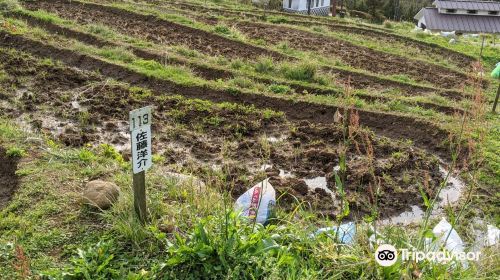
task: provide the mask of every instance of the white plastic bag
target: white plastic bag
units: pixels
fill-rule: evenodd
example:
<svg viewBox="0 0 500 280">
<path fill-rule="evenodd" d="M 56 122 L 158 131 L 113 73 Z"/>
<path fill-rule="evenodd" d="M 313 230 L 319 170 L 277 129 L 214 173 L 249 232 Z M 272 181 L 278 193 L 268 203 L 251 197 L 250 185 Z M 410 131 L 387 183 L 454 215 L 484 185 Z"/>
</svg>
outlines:
<svg viewBox="0 0 500 280">
<path fill-rule="evenodd" d="M 324 233 L 328 235 L 333 235 L 338 234 L 337 240 L 341 243 L 346 244 L 351 244 L 354 242 L 356 233 L 356 226 L 354 222 L 347 222 L 349 223 L 341 224 L 339 228 L 337 226 L 322 228 L 318 229 L 314 234 L 311 234 L 311 238 L 312 237 L 316 236 L 322 233 Z"/>
<path fill-rule="evenodd" d="M 487 233 L 485 245 L 488 246 L 493 246 L 497 244 L 500 240 L 500 230 L 496 227 L 492 225 L 487 225 Z"/>
<path fill-rule="evenodd" d="M 442 245 L 444 247 L 450 252 L 455 253 L 459 253 L 464 252 L 464 245 L 462 240 L 456 231 L 453 229 L 451 224 L 447 222 L 445 218 L 442 218 L 440 222 L 433 228 L 433 233 L 438 239 Z"/>
<path fill-rule="evenodd" d="M 257 184 L 240 196 L 237 200 L 234 207 L 236 211 L 241 211 L 243 216 L 248 218 L 251 222 L 255 221 L 264 225 L 267 223 L 272 216 L 274 211 L 274 207 L 276 203 L 276 198 L 275 191 L 272 185 L 268 181 L 270 180 L 267 179 Z"/>
</svg>

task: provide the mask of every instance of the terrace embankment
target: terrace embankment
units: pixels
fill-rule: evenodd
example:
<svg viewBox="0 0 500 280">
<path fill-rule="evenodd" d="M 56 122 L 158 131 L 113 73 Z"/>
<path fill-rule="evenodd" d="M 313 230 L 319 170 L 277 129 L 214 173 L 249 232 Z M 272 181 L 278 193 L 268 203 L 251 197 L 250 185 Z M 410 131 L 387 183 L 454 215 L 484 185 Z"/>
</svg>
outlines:
<svg viewBox="0 0 500 280">
<path fill-rule="evenodd" d="M 335 191 L 333 173 L 339 162 L 339 150 L 335 148 L 343 141 L 343 128 L 336 124 L 314 124 L 306 121 L 290 122 L 280 114 L 235 104 L 226 103 L 218 104 L 199 100 L 187 99 L 162 92 L 153 92 L 116 83 L 96 74 L 61 65 L 49 63 L 12 49 L 0 49 L 1 67 L 8 77 L 2 84 L 5 88 L 6 99 L 9 104 L 17 104 L 6 115 L 17 119 L 27 114 L 34 128 L 54 135 L 63 143 L 69 146 L 106 143 L 119 147 L 127 146 L 126 125 L 127 112 L 137 107 L 154 104 L 154 119 L 155 143 L 153 153 L 162 155 L 168 164 L 174 164 L 198 174 L 210 183 L 211 177 L 206 175 L 207 166 L 218 166 L 227 173 L 228 187 L 236 197 L 244 192 L 247 186 L 265 176 L 270 178 L 282 198 L 279 205 L 286 209 L 294 209 L 295 198 L 305 202 L 320 215 L 335 217 L 338 212 L 338 205 L 331 195 Z M 401 142 L 379 137 L 353 123 L 349 133 L 352 143 L 347 152 L 348 173 L 346 184 L 347 199 L 351 205 L 352 218 L 358 218 L 370 213 L 374 198 L 374 187 L 379 189 L 378 204 L 385 206 L 381 210 L 382 218 L 409 210 L 408 204 L 422 204 L 416 184 L 427 186 L 424 191 L 429 195 L 434 194 L 440 182 L 439 166 L 437 160 L 423 151 Z M 124 151 L 124 156 L 128 157 L 130 152 Z M 268 167 L 262 168 L 264 162 Z"/>
<path fill-rule="evenodd" d="M 377 89 L 397 88 L 403 90 L 405 95 L 428 94 L 434 92 L 442 96 L 456 100 L 461 100 L 463 97 L 460 92 L 453 90 L 442 90 L 429 87 L 414 85 L 380 77 L 333 67 L 323 67 L 324 72 L 328 73 L 336 78 L 340 84 L 345 84 L 350 79 L 353 88 L 358 89 L 370 87 Z M 217 74 L 229 77 L 228 73 L 220 70 L 212 71 L 202 66 L 189 65 L 201 76 L 207 79 L 215 79 Z M 130 35 L 137 34 L 137 24 L 140 25 L 140 23 L 133 25 L 126 24 L 118 26 L 120 31 Z M 27 4 L 33 9 L 40 8 L 48 8 L 50 12 L 57 8 L 57 6 L 43 5 L 43 2 Z M 134 52 L 137 56 L 153 58 L 159 55 L 152 56 L 152 54 L 136 48 Z M 67 6 L 63 4 L 60 6 L 65 7 L 60 13 L 67 18 L 74 19 L 76 16 L 66 11 Z M 96 18 L 97 23 L 105 20 L 104 23 L 111 27 L 117 26 L 111 21 L 100 18 Z M 169 43 L 154 37 L 146 37 L 146 39 L 162 44 Z M 247 58 L 246 52 L 238 52 L 241 58 Z M 281 58 L 293 60 L 293 58 L 278 54 Z M 120 9 L 118 15 L 128 12 Z M 87 22 L 92 24 L 92 19 Z M 214 44 L 213 48 L 219 48 Z M 70 9 L 75 9 L 75 7 L 70 7 Z M 117 8 L 109 8 L 115 10 Z M 266 55 L 266 53 L 261 54 Z"/>
<path fill-rule="evenodd" d="M 250 59 L 262 56 L 268 56 L 278 60 L 284 58 L 281 54 L 258 47 L 250 45 L 220 36 L 201 30 L 161 19 L 151 15 L 144 15 L 108 6 L 74 1 L 54 0 L 56 1 L 47 1 L 25 2 L 24 5 L 30 9 L 43 9 L 55 13 L 64 18 L 72 19 L 80 23 L 100 23 L 108 25 L 128 35 L 146 39 L 157 43 L 171 45 L 184 45 L 188 47 L 210 55 L 221 55 L 227 57 L 242 57 Z"/>
<path fill-rule="evenodd" d="M 184 45 L 202 52 L 214 55 L 223 55 L 228 57 L 253 58 L 260 56 L 268 56 L 277 59 L 286 59 L 284 55 L 258 47 L 229 39 L 201 30 L 163 20 L 151 15 L 144 15 L 109 6 L 71 1 L 58 0 L 49 2 L 42 1 L 25 3 L 26 7 L 33 9 L 43 9 L 57 14 L 64 18 L 72 19 L 82 23 L 99 22 L 113 27 L 129 35 L 135 36 L 159 43 L 173 45 Z M 272 43 L 278 43 L 284 40 L 292 42 L 293 47 L 305 50 L 313 50 L 335 55 L 343 59 L 346 63 L 358 68 L 385 74 L 404 74 L 409 75 L 420 81 L 429 82 L 443 88 L 457 88 L 461 82 L 466 80 L 466 75 L 441 66 L 430 64 L 393 55 L 354 45 L 348 42 L 300 30 L 276 26 L 247 22 L 241 22 L 236 26 L 251 38 L 263 38 Z"/>
<path fill-rule="evenodd" d="M 372 72 L 388 75 L 407 75 L 421 82 L 427 82 L 442 88 L 458 88 L 463 82 L 467 80 L 467 75 L 444 67 L 383 52 L 374 50 L 369 48 L 355 45 L 346 41 L 340 40 L 306 31 L 279 26 L 252 22 L 240 22 L 235 25 L 235 27 L 249 37 L 255 39 L 263 39 L 272 44 L 278 44 L 283 42 L 287 42 L 291 48 L 299 49 L 305 51 L 313 51 L 336 57 L 345 63 L 356 68 L 363 69 L 367 69 Z"/>
<path fill-rule="evenodd" d="M 251 105 L 261 108 L 268 108 L 285 113 L 289 119 L 297 121 L 306 120 L 316 123 L 331 123 L 338 107 L 302 101 L 297 101 L 257 94 L 218 90 L 203 86 L 188 86 L 175 83 L 171 81 L 159 79 L 141 74 L 122 66 L 106 62 L 96 58 L 66 49 L 61 49 L 18 35 L 0 32 L 0 46 L 19 49 L 36 55 L 62 61 L 68 65 L 91 71 L 97 71 L 108 77 L 135 85 L 146 87 L 158 92 L 181 94 L 189 98 L 198 98 L 218 102 L 230 102 Z M 367 111 L 359 111 L 361 125 L 368 127 L 377 133 L 395 139 L 411 139 L 417 146 L 436 153 L 444 158 L 449 158 L 448 149 L 442 145 L 448 137 L 448 132 L 428 122 L 411 117 L 392 114 Z"/>
<path fill-rule="evenodd" d="M 195 63 L 183 59 L 170 56 L 165 57 L 156 53 L 131 46 L 126 46 L 127 49 L 140 58 L 152 60 L 162 63 L 166 62 L 178 65 L 185 65 L 192 69 L 195 74 L 208 80 L 228 79 L 240 74 L 225 70 Z M 92 45 L 100 48 L 105 47 L 121 47 L 121 45 L 110 41 L 99 38 L 91 34 L 78 31 L 30 16 L 21 12 L 9 15 L 21 19 L 26 20 L 29 25 L 40 27 L 52 33 L 80 41 L 86 44 Z M 279 83 L 287 85 L 298 93 L 306 92 L 311 94 L 322 95 L 330 95 L 337 96 L 341 93 L 333 89 L 318 88 L 301 84 L 282 81 Z M 453 114 L 464 111 L 460 108 L 445 106 L 428 102 L 402 102 L 410 106 L 418 106 L 446 114 Z M 354 84 L 357 88 L 366 83 L 360 83 L 356 78 L 363 80 L 368 80 L 373 81 L 372 77 L 352 72 L 343 71 L 344 78 L 358 81 Z M 357 94 L 356 96 L 361 99 L 370 102 L 376 101 L 383 102 L 389 102 L 394 99 L 381 96 L 373 96 L 369 94 Z M 413 86 L 381 79 L 374 79 L 387 88 L 392 86 L 396 87 L 402 87 L 411 91 Z M 265 78 L 248 77 L 256 81 L 268 85 L 273 85 L 277 81 Z M 452 99 L 461 99 L 459 95 L 452 94 Z M 449 94 L 442 93 L 443 96 L 449 97 Z M 374 87 L 373 83 L 369 83 L 369 87 Z M 419 90 L 430 90 L 423 88 L 419 88 Z M 419 93 L 424 96 L 427 93 Z M 404 94 L 409 93 L 405 91 Z"/>
<path fill-rule="evenodd" d="M 159 5 L 163 5 L 168 4 L 177 7 L 181 7 L 190 11 L 194 10 L 202 12 L 209 12 L 225 16 L 238 17 L 242 16 L 256 20 L 265 20 L 267 15 L 272 14 L 284 16 L 276 20 L 276 22 L 310 27 L 311 26 L 324 26 L 335 32 L 339 31 L 344 33 L 361 35 L 371 39 L 385 40 L 388 43 L 395 42 L 403 44 L 407 46 L 429 54 L 431 56 L 439 56 L 460 67 L 470 65 L 477 60 L 477 58 L 452 50 L 436 44 L 417 40 L 412 38 L 392 33 L 386 30 L 343 24 L 337 22 L 320 19 L 316 17 L 310 17 L 298 16 L 294 14 L 286 14 L 267 11 L 255 10 L 247 12 L 243 11 L 201 6 L 193 3 L 185 3 L 154 1 L 146 1 L 149 2 L 154 2 Z M 213 24 L 213 16 L 209 17 L 200 13 L 200 17 L 204 17 L 208 20 L 209 18 Z"/>
<path fill-rule="evenodd" d="M 267 108 L 284 112 L 291 121 L 307 120 L 316 123 L 331 123 L 338 108 L 337 106 L 326 105 L 304 101 L 298 101 L 258 94 L 219 90 L 204 86 L 186 86 L 170 81 L 147 76 L 121 66 L 114 64 L 83 54 L 66 49 L 61 49 L 18 35 L 0 32 L 0 46 L 19 49 L 43 57 L 47 57 L 61 61 L 67 64 L 84 70 L 97 71 L 105 76 L 134 85 L 149 88 L 157 92 L 180 94 L 189 98 L 198 98 L 218 102 L 230 102 L 251 105 L 261 108 Z M 444 158 L 449 158 L 448 149 L 442 145 L 448 137 L 448 132 L 428 122 L 411 117 L 393 114 L 359 110 L 360 124 L 369 128 L 379 134 L 395 139 L 411 139 L 417 146 L 436 153 Z"/>
</svg>

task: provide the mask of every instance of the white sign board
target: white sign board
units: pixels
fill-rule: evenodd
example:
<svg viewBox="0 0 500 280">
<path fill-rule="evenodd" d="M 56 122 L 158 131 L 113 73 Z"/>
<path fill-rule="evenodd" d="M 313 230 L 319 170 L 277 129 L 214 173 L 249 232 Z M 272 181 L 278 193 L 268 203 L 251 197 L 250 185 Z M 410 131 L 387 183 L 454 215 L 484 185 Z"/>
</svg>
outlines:
<svg viewBox="0 0 500 280">
<path fill-rule="evenodd" d="M 133 173 L 136 174 L 149 169 L 152 165 L 152 161 L 151 140 L 152 136 L 151 131 L 151 124 L 152 120 L 151 107 L 146 107 L 129 112 L 129 117 L 131 136 L 132 163 L 133 167 Z"/>
</svg>

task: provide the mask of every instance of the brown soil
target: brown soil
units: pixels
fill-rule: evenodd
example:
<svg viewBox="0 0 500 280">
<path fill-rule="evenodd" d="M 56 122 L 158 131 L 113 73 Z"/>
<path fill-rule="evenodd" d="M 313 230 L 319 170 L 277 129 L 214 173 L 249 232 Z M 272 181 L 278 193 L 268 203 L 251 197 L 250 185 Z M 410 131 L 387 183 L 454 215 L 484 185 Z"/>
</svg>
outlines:
<svg viewBox="0 0 500 280">
<path fill-rule="evenodd" d="M 262 111 L 231 104 L 222 106 L 199 100 L 192 100 L 167 95 L 165 91 L 149 94 L 144 90 L 132 90 L 124 86 L 105 81 L 103 77 L 62 66 L 49 65 L 17 52 L 0 50 L 1 66 L 9 75 L 7 96 L 18 104 L 11 113 L 12 118 L 21 113 L 51 112 L 63 123 L 68 117 L 73 124 L 65 127 L 60 139 L 67 145 L 78 146 L 88 142 L 95 144 L 103 142 L 119 145 L 127 144 L 127 140 L 114 137 L 103 138 L 103 131 L 115 136 L 127 129 L 122 123 L 130 109 L 149 104 L 155 104 L 155 153 L 162 153 L 169 163 L 181 163 L 189 170 L 205 176 L 204 166 L 212 164 L 223 165 L 228 181 L 234 183 L 233 196 L 237 196 L 265 175 L 257 171 L 264 158 L 274 167 L 266 172 L 279 193 L 284 195 L 279 206 L 290 209 L 295 203 L 294 196 L 307 203 L 320 214 L 334 217 L 338 212 L 338 205 L 321 189 L 308 190 L 303 179 L 326 175 L 329 189 L 334 190 L 332 170 L 338 163 L 338 145 L 342 138 L 342 129 L 338 125 L 297 121 L 290 123 L 281 116 L 265 117 Z M 409 209 L 408 203 L 417 204 L 422 202 L 416 186 L 420 184 L 430 186 L 425 190 L 430 196 L 437 187 L 439 178 L 437 161 L 421 151 L 399 142 L 377 137 L 372 133 L 363 129 L 353 129 L 352 145 L 348 152 L 347 197 L 351 204 L 352 218 L 360 217 L 370 212 L 370 188 L 381 187 L 379 201 L 384 207 L 381 211 L 382 216 L 396 214 Z M 79 110 L 71 107 L 72 99 L 76 97 L 92 117 L 88 123 L 76 124 Z M 262 138 L 267 135 L 286 136 L 281 142 L 274 145 L 264 145 Z M 279 176 L 279 168 L 293 173 L 296 178 L 283 178 Z M 25 90 L 16 102 L 16 88 Z M 207 176 L 205 180 L 210 181 L 213 177 Z M 25 42 L 17 46 L 26 46 Z"/>
<path fill-rule="evenodd" d="M 331 123 L 338 107 L 301 101 L 292 101 L 275 97 L 237 92 L 231 90 L 221 91 L 199 86 L 185 86 L 143 75 L 118 65 L 113 64 L 85 55 L 76 53 L 70 50 L 60 49 L 17 35 L 0 32 L 0 45 L 25 51 L 41 57 L 49 57 L 56 60 L 60 60 L 67 64 L 84 70 L 97 71 L 103 75 L 121 81 L 151 89 L 156 92 L 180 94 L 189 98 L 198 98 L 218 102 L 230 102 L 255 106 L 259 108 L 267 108 L 284 112 L 290 120 L 307 120 L 317 123 Z M 366 111 L 359 111 L 361 125 L 368 127 L 377 133 L 395 139 L 411 139 L 416 146 L 432 151 L 445 158 L 450 156 L 443 144 L 448 136 L 447 132 L 430 123 L 413 118 L 385 113 Z"/>
<path fill-rule="evenodd" d="M 26 20 L 30 25 L 44 28 L 48 31 L 57 34 L 99 47 L 116 47 L 120 45 L 96 37 L 90 34 L 80 32 L 48 22 L 37 19 L 23 14 L 17 13 L 12 16 Z M 196 74 L 208 80 L 226 79 L 234 77 L 232 72 L 192 63 L 180 59 L 169 57 L 168 62 L 183 65 L 187 65 L 194 70 Z M 298 93 L 306 92 L 311 94 L 326 95 L 332 95 L 337 96 L 341 93 L 332 89 L 320 89 L 310 86 L 288 83 L 281 83 L 288 85 Z M 417 102 L 408 106 L 413 106 L 417 105 L 423 108 L 428 109 L 447 114 L 463 113 L 462 109 L 425 102 Z M 127 48 L 140 58 L 154 60 L 163 64 L 164 58 L 158 54 L 132 47 Z M 343 74 L 346 81 L 350 77 L 354 82 L 353 75 L 360 79 L 369 80 L 368 86 L 373 86 L 373 79 L 368 79 L 368 77 L 350 72 L 337 70 L 337 74 Z M 377 97 L 366 94 L 357 94 L 358 98 L 371 102 L 375 101 L 386 102 L 392 101 L 392 99 L 385 97 Z M 396 85 L 396 87 L 401 87 L 401 84 L 389 81 L 385 81 L 378 79 L 381 85 L 385 85 L 386 90 L 388 85 Z M 257 81 L 268 85 L 275 84 L 273 80 L 262 78 L 256 78 Z M 366 83 L 359 83 L 359 80 L 354 83 L 356 88 L 360 88 Z M 411 89 L 411 85 L 404 88 Z M 458 96 L 454 96 L 456 100 Z M 335 72 L 335 69 L 330 70 Z M 426 91 L 426 88 L 421 89 Z"/>
<path fill-rule="evenodd" d="M 30 9 L 43 9 L 55 13 L 64 18 L 71 19 L 83 24 L 94 23 L 98 22 L 113 27 L 123 33 L 152 41 L 160 44 L 177 45 L 184 45 L 188 47 L 210 55 L 222 55 L 226 57 L 244 57 L 249 59 L 261 56 L 268 56 L 277 59 L 284 58 L 281 54 L 257 47 L 249 45 L 204 31 L 157 18 L 155 16 L 139 14 L 112 7 L 88 3 L 82 3 L 75 1 L 56 0 L 54 1 L 48 1 L 26 2 L 23 4 Z"/>
<path fill-rule="evenodd" d="M 428 53 L 432 56 L 437 55 L 446 58 L 451 62 L 461 67 L 465 65 L 469 65 L 478 59 L 450 49 L 445 48 L 437 44 L 424 42 L 411 38 L 392 33 L 387 30 L 355 26 L 337 23 L 322 18 L 314 17 L 307 17 L 300 15 L 270 11 L 264 11 L 256 10 L 249 12 L 218 8 L 210 8 L 191 3 L 167 3 L 178 7 L 182 7 L 190 11 L 192 10 L 208 12 L 213 12 L 217 14 L 228 16 L 239 17 L 243 16 L 255 20 L 266 20 L 266 15 L 273 14 L 286 16 L 288 19 L 282 23 L 305 26 L 311 26 L 311 24 L 328 27 L 333 31 L 339 31 L 349 33 L 357 34 L 386 41 L 387 43 L 396 42 L 401 43 L 405 45 Z M 210 18 L 205 15 L 197 17 L 202 18 L 207 22 L 214 23 L 213 18 Z M 146 1 L 149 2 L 154 2 L 158 4 L 168 4 L 161 1 Z M 290 18 L 295 18 L 295 20 L 290 20 Z"/>
<path fill-rule="evenodd" d="M 81 23 L 86 23 L 94 21 L 103 23 L 118 28 L 120 31 L 133 36 L 138 36 L 159 43 L 171 42 L 177 40 L 164 38 L 161 36 L 176 36 L 184 38 L 186 40 L 191 37 L 185 35 L 184 31 L 179 34 L 175 33 L 177 29 L 166 28 L 170 24 L 175 24 L 164 20 L 160 20 L 152 16 L 138 15 L 125 10 L 92 4 L 84 4 L 80 5 L 75 1 L 71 4 L 64 1 L 57 1 L 50 4 L 42 2 L 26 3 L 27 7 L 33 9 L 40 8 L 57 13 L 61 16 L 79 21 Z M 345 82 L 350 75 L 352 81 L 356 82 L 356 88 L 365 88 L 367 84 L 375 87 L 384 88 L 388 86 L 393 87 L 400 88 L 414 94 L 421 92 L 436 92 L 436 89 L 409 85 L 390 80 L 373 77 L 344 70 L 332 68 L 325 69 L 339 76 Z M 274 52 L 270 53 L 262 49 L 241 43 L 229 40 L 233 43 L 237 43 L 242 50 L 235 51 L 234 54 L 227 54 L 223 44 L 202 44 L 212 51 L 232 57 L 237 57 L 250 58 L 248 50 L 252 51 L 256 48 L 259 50 L 253 53 L 281 59 L 287 58 L 285 56 Z M 460 99 L 460 93 L 455 91 L 440 92 L 438 93 L 444 96 L 456 99 Z M 228 39 L 206 32 L 196 29 L 192 29 L 197 35 L 204 34 L 210 37 L 214 36 L 226 40 Z M 211 78 L 209 69 L 195 69 L 207 79 Z M 155 24 L 155 31 L 154 36 L 143 36 L 152 30 L 150 24 Z M 442 69 L 430 69 L 446 73 L 449 69 L 444 68 Z M 454 80 L 448 84 L 456 85 L 456 81 L 452 77 L 447 81 Z M 139 56 L 144 55 L 139 49 L 135 54 Z M 190 44 L 186 46 L 197 49 L 196 45 Z M 117 25 L 115 20 L 127 22 Z M 196 42 L 200 42 L 204 40 L 197 37 Z M 391 69 L 394 56 L 389 64 Z M 93 13 L 96 9 L 100 12 Z M 106 13 L 106 15 L 100 15 L 100 13 Z M 392 56 L 384 53 L 380 53 L 384 55 Z M 406 72 L 399 69 L 398 72 Z M 190 28 L 183 26 L 179 26 L 183 28 Z M 453 86 L 443 86 L 449 88 Z M 85 9 L 88 11 L 79 11 Z M 161 27 L 165 24 L 165 28 Z M 373 50 L 367 49 L 369 52 Z M 149 23 L 152 21 L 156 23 Z"/>
<path fill-rule="evenodd" d="M 86 44 L 92 45 L 100 48 L 105 47 L 120 47 L 120 45 L 106 40 L 101 39 L 93 35 L 77 31 L 49 22 L 38 19 L 22 13 L 13 13 L 9 15 L 24 20 L 30 25 L 40 27 L 52 33 L 61 35 L 65 37 L 77 40 Z M 159 62 L 165 62 L 180 65 L 186 65 L 190 67 L 196 75 L 208 80 L 229 79 L 234 76 L 231 72 L 202 65 L 191 63 L 189 61 L 172 57 L 168 55 L 164 56 L 133 47 L 127 47 L 133 54 L 140 58 L 151 60 L 155 60 Z"/>
<path fill-rule="evenodd" d="M 455 88 L 468 79 L 466 75 L 444 67 L 402 57 L 378 51 L 365 47 L 358 46 L 348 42 L 309 32 L 280 26 L 250 22 L 242 22 L 235 25 L 238 29 L 251 38 L 256 39 L 263 39 L 272 44 L 277 44 L 286 41 L 291 48 L 299 49 L 305 51 L 315 51 L 330 55 L 336 56 L 346 63 L 354 67 L 361 69 L 368 69 L 373 72 L 389 75 L 400 74 L 405 74 L 419 81 L 429 82 L 442 88 Z"/>
<path fill-rule="evenodd" d="M 324 71 L 331 75 L 335 75 L 340 84 L 344 85 L 350 78 L 351 84 L 355 89 L 370 88 L 380 89 L 395 88 L 402 89 L 404 94 L 408 96 L 422 94 L 427 94 L 435 92 L 442 96 L 456 100 L 461 100 L 463 97 L 460 92 L 451 90 L 447 91 L 438 91 L 434 88 L 411 85 L 378 77 L 336 68 L 324 68 Z M 112 47 L 118 45 L 100 39 L 92 35 L 79 32 L 34 18 L 27 15 L 19 14 L 14 14 L 14 16 L 27 20 L 29 24 L 39 26 L 44 28 L 51 32 L 59 34 L 99 47 L 108 46 Z M 234 74 L 229 71 L 193 63 L 186 60 L 170 57 L 168 57 L 168 63 L 187 65 L 193 69 L 194 73 L 205 79 L 211 80 L 232 78 Z M 299 93 L 305 91 L 316 94 L 335 95 L 339 93 L 332 90 L 321 90 L 314 87 L 294 84 L 286 84 Z M 132 47 L 127 48 L 137 56 L 146 59 L 150 59 L 158 61 L 164 61 L 165 57 L 144 50 Z M 434 109 L 440 112 L 448 113 L 457 110 L 453 108 L 420 104 L 423 108 Z M 256 81 L 273 85 L 274 81 L 268 79 L 260 78 Z M 359 96 L 363 99 L 370 100 L 370 97 Z"/>
<path fill-rule="evenodd" d="M 6 150 L 2 147 L 0 147 L 0 209 L 4 208 L 10 200 L 16 190 L 18 186 L 19 182 L 18 178 L 16 174 L 17 166 L 18 162 L 16 158 L 13 158 L 6 155 Z"/>
</svg>

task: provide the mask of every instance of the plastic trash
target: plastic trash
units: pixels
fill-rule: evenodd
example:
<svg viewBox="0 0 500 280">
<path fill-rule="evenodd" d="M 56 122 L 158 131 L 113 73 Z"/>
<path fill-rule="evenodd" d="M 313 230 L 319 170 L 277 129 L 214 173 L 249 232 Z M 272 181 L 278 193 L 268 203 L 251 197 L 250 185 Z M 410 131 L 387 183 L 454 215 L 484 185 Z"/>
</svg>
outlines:
<svg viewBox="0 0 500 280">
<path fill-rule="evenodd" d="M 496 79 L 500 79 L 500 62 L 496 64 L 496 68 L 492 71 L 491 76 L 491 77 Z"/>
<path fill-rule="evenodd" d="M 500 230 L 496 227 L 492 225 L 487 225 L 487 230 L 485 246 L 493 246 L 497 244 L 500 240 Z"/>
<path fill-rule="evenodd" d="M 235 203 L 234 207 L 236 211 L 241 211 L 243 217 L 247 217 L 252 222 L 256 221 L 258 223 L 265 225 L 273 215 L 274 211 L 274 207 L 276 203 L 276 199 L 275 190 L 271 184 L 269 183 L 269 179 L 267 179 L 257 184 L 240 196 Z"/>
<path fill-rule="evenodd" d="M 462 240 L 458 234 L 453 228 L 451 224 L 447 222 L 444 216 L 439 223 L 433 228 L 433 233 L 436 237 L 439 243 L 434 245 L 433 251 L 437 251 L 437 245 L 441 245 L 445 248 L 451 253 L 457 255 L 464 252 L 464 244 Z M 465 260 L 462 261 L 462 266 L 466 268 L 468 267 L 468 262 Z"/>
<path fill-rule="evenodd" d="M 317 231 L 310 235 L 312 236 L 310 237 L 314 237 L 319 235 L 323 233 L 327 234 L 329 236 L 332 234 L 334 237 L 338 232 L 337 241 L 344 244 L 352 244 L 354 241 L 356 233 L 356 226 L 354 222 L 349 222 L 347 223 L 341 224 L 339 227 L 335 226 L 323 228 L 318 229 Z"/>
<path fill-rule="evenodd" d="M 456 35 L 455 31 L 450 32 L 446 32 L 442 31 L 440 32 L 441 36 L 446 37 L 455 37 Z"/>
<path fill-rule="evenodd" d="M 455 253 L 459 253 L 464 252 L 464 245 L 462 240 L 456 231 L 453 229 L 451 224 L 447 222 L 445 218 L 442 218 L 440 222 L 433 228 L 433 232 L 443 246 L 450 252 Z"/>
</svg>

